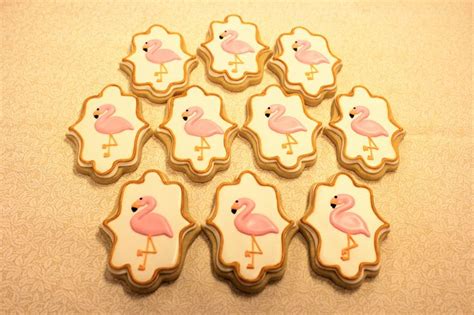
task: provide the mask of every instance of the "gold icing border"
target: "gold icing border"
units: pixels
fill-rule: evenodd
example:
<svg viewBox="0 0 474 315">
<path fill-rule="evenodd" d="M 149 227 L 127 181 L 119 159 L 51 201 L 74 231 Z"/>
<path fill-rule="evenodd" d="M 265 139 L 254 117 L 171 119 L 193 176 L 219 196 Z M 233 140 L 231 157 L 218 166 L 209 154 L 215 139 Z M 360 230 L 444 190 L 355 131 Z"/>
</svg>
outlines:
<svg viewBox="0 0 474 315">
<path fill-rule="evenodd" d="M 374 204 L 374 198 L 373 191 L 367 186 L 362 184 L 358 184 L 350 174 L 343 172 L 339 172 L 330 178 L 329 182 L 324 182 L 315 184 L 311 187 L 309 196 L 308 207 L 300 221 L 300 225 L 303 229 L 315 231 L 317 238 L 317 245 L 315 255 L 310 255 L 310 260 L 317 260 L 317 265 L 323 268 L 333 269 L 338 277 L 342 280 L 346 280 L 350 281 L 359 279 L 362 275 L 362 278 L 358 283 L 360 283 L 366 276 L 364 273 L 367 267 L 368 268 L 380 265 L 380 242 L 384 235 L 385 235 L 389 232 L 390 224 L 381 217 Z M 354 187 L 367 189 L 370 193 L 371 209 L 378 219 L 383 223 L 376 231 L 374 237 L 374 247 L 376 254 L 376 261 L 372 263 L 370 262 L 361 262 L 359 265 L 359 270 L 356 275 L 347 278 L 342 272 L 339 265 L 329 265 L 323 264 L 319 258 L 321 245 L 321 237 L 319 231 L 310 224 L 307 220 L 310 215 L 315 211 L 316 191 L 321 186 L 335 187 L 338 177 L 342 175 L 348 176 L 354 186 Z M 305 236 L 311 248 L 314 248 L 316 240 L 311 240 Z"/>
<path fill-rule="evenodd" d="M 217 256 L 219 263 L 228 268 L 232 268 L 233 273 L 238 277 L 239 281 L 248 284 L 255 285 L 264 280 L 267 275 L 267 273 L 279 271 L 284 265 L 286 260 L 287 250 L 289 243 L 288 235 L 291 230 L 298 228 L 294 221 L 288 218 L 281 206 L 281 197 L 279 192 L 275 185 L 265 183 L 253 172 L 249 170 L 245 170 L 239 174 L 239 176 L 233 181 L 220 183 L 216 190 L 214 205 L 210 215 L 206 220 L 206 224 L 213 227 L 219 234 L 220 247 L 218 245 Z M 257 183 L 261 186 L 271 187 L 275 193 L 277 201 L 277 209 L 282 219 L 289 223 L 288 224 L 283 231 L 281 235 L 282 253 L 280 262 L 278 264 L 262 267 L 262 268 L 258 276 L 253 280 L 246 279 L 240 272 L 240 262 L 225 263 L 222 257 L 222 253 L 224 245 L 224 238 L 222 233 L 218 226 L 213 221 L 217 214 L 217 211 L 219 207 L 219 195 L 222 188 L 226 186 L 236 186 L 240 184 L 244 174 L 249 174 L 254 177 Z M 216 267 L 221 273 L 222 271 L 216 266 Z M 213 229 L 209 231 L 213 234 Z"/>
<path fill-rule="evenodd" d="M 168 94 L 176 85 L 187 84 L 184 82 L 188 82 L 190 73 L 194 70 L 193 64 L 196 63 L 197 66 L 197 60 L 196 55 L 189 53 L 184 42 L 184 38 L 181 34 L 177 32 L 173 32 L 169 31 L 166 27 L 160 24 L 153 24 L 144 32 L 135 33 L 132 38 L 131 45 L 131 51 L 127 56 L 122 59 L 122 62 L 126 62 L 132 64 L 132 67 L 130 76 L 132 80 L 132 86 L 147 86 L 151 88 L 150 93 L 158 93 L 159 96 L 163 96 Z M 176 82 L 170 82 L 168 86 L 165 90 L 159 90 L 154 88 L 152 82 L 138 83 L 135 80 L 135 72 L 137 67 L 133 61 L 128 59 L 131 56 L 136 53 L 135 38 L 141 35 L 150 35 L 153 27 L 158 27 L 164 29 L 167 34 L 172 35 L 178 35 L 180 38 L 180 47 L 183 52 L 190 57 L 183 65 L 184 78 L 180 81 Z M 192 63 L 189 67 L 189 71 L 186 71 L 188 63 Z"/>
<path fill-rule="evenodd" d="M 274 64 L 273 60 L 278 59 L 285 67 L 284 76 L 284 80 L 290 84 L 299 86 L 303 93 L 309 96 L 313 97 L 318 98 L 323 91 L 327 89 L 333 90 L 336 86 L 337 82 L 337 75 L 342 67 L 342 61 L 336 56 L 334 54 L 330 48 L 328 41 L 322 34 L 313 33 L 306 28 L 302 26 L 296 26 L 288 33 L 283 33 L 278 36 L 276 43 L 277 46 L 280 42 L 281 50 L 279 53 L 274 51 L 273 59 L 269 62 L 272 63 L 272 66 L 278 67 L 278 65 Z M 309 92 L 305 89 L 303 84 L 298 82 L 291 82 L 288 77 L 288 65 L 282 60 L 279 57 L 283 54 L 284 50 L 283 46 L 281 42 L 281 38 L 286 35 L 294 35 L 295 30 L 299 28 L 302 29 L 312 36 L 319 37 L 323 38 L 326 44 L 327 49 L 331 56 L 338 60 L 332 65 L 333 82 L 332 84 L 324 85 L 319 88 L 318 92 L 314 94 Z M 270 66 L 269 69 L 279 77 L 278 73 L 276 73 Z M 298 91 L 293 88 L 289 89 L 290 90 Z M 329 91 L 325 92 L 328 93 Z"/>
<path fill-rule="evenodd" d="M 324 128 L 324 132 L 329 139 L 335 144 L 339 155 L 343 155 L 347 160 L 351 160 L 355 163 L 373 170 L 377 170 L 386 166 L 387 162 L 394 162 L 398 161 L 400 157 L 399 150 L 399 145 L 406 132 L 394 119 L 388 100 L 382 96 L 374 95 L 370 93 L 369 89 L 362 85 L 355 85 L 348 94 L 341 94 L 336 97 L 333 103 L 330 123 L 329 126 L 340 132 L 339 136 L 342 137 L 343 144 L 343 148 L 342 150 L 335 139 L 334 139 L 327 133 L 332 131 Z M 342 112 L 339 104 L 339 100 L 342 96 L 353 97 L 355 94 L 355 88 L 362 88 L 366 90 L 370 98 L 377 98 L 382 99 L 385 103 L 387 108 L 388 118 L 391 123 L 399 129 L 393 133 L 391 139 L 391 144 L 395 151 L 395 159 L 382 158 L 381 162 L 376 166 L 368 166 L 360 154 L 354 158 L 349 158 L 346 153 L 347 143 L 348 139 L 343 130 L 335 125 L 335 124 L 343 119 Z"/>
<path fill-rule="evenodd" d="M 87 97 L 83 102 L 83 103 L 79 119 L 72 125 L 68 128 L 69 132 L 73 133 L 79 137 L 79 150 L 78 159 L 84 164 L 88 166 L 91 165 L 93 172 L 97 175 L 102 176 L 110 174 L 116 167 L 120 167 L 119 163 L 128 162 L 132 161 L 135 159 L 138 149 L 137 143 L 141 132 L 146 129 L 149 128 L 149 124 L 145 121 L 142 115 L 141 106 L 136 96 L 132 94 L 128 94 L 123 91 L 121 87 L 115 84 L 109 84 L 103 88 L 99 94 Z M 102 97 L 105 90 L 112 87 L 115 87 L 119 89 L 121 96 L 126 96 L 134 98 L 136 103 L 136 115 L 139 120 L 145 124 L 141 127 L 136 134 L 134 143 L 134 147 L 133 152 L 131 158 L 127 159 L 121 159 L 115 160 L 110 168 L 106 172 L 101 172 L 96 169 L 96 165 L 95 160 L 87 160 L 83 159 L 82 155 L 84 146 L 84 140 L 81 135 L 74 127 L 80 123 L 85 116 L 86 112 L 86 106 L 89 101 L 93 99 Z M 140 145 L 140 150 L 142 149 L 142 145 Z M 78 167 L 83 168 L 83 167 L 78 165 Z"/>
<path fill-rule="evenodd" d="M 265 67 L 265 61 L 262 63 L 258 61 L 262 57 L 266 58 L 270 58 L 272 52 L 270 49 L 270 47 L 263 43 L 261 39 L 260 34 L 258 27 L 255 23 L 249 22 L 245 22 L 240 15 L 236 14 L 230 14 L 222 21 L 217 21 L 215 20 L 211 22 L 205 42 L 200 44 L 199 49 L 207 52 L 209 57 L 209 63 L 204 60 L 206 64 L 206 68 L 208 67 L 214 72 L 223 75 L 231 81 L 247 80 L 247 76 L 257 76 L 262 73 Z M 213 24 L 218 23 L 223 24 L 228 23 L 228 19 L 231 17 L 237 17 L 243 25 L 244 24 L 251 25 L 255 27 L 256 42 L 265 48 L 260 49 L 256 56 L 257 66 L 258 64 L 258 69 L 256 72 L 248 71 L 244 71 L 243 75 L 237 79 L 233 79 L 229 74 L 229 72 L 225 69 L 220 71 L 215 69 L 213 66 L 214 62 L 214 57 L 212 53 L 206 46 L 206 45 L 214 40 L 214 33 L 212 28 Z M 209 71 L 206 71 L 210 77 Z M 239 85 L 245 82 L 240 82 Z M 266 54 L 270 54 L 267 57 Z M 228 82 L 232 84 L 234 83 Z"/>
<path fill-rule="evenodd" d="M 242 131 L 252 133 L 257 139 L 257 144 L 256 153 L 264 158 L 268 160 L 273 160 L 277 165 L 283 169 L 288 171 L 292 171 L 298 168 L 304 158 L 311 156 L 317 153 L 317 148 L 316 141 L 319 134 L 322 130 L 322 123 L 315 119 L 311 117 L 306 109 L 304 99 L 300 94 L 294 93 L 288 93 L 284 90 L 278 85 L 273 84 L 266 87 L 261 93 L 252 95 L 248 100 L 246 106 L 247 111 L 247 115 L 246 120 L 242 128 Z M 312 121 L 316 122 L 317 126 L 313 129 L 312 138 L 312 144 L 313 150 L 309 153 L 304 154 L 299 156 L 294 166 L 288 167 L 282 164 L 279 156 L 268 157 L 264 155 L 261 149 L 260 142 L 262 142 L 258 134 L 248 126 L 253 118 L 253 112 L 251 107 L 252 101 L 255 97 L 262 97 L 267 95 L 267 91 L 273 87 L 278 88 L 283 94 L 286 97 L 296 96 L 300 98 L 304 114 Z"/>
<path fill-rule="evenodd" d="M 127 272 L 128 279 L 130 279 L 132 283 L 142 286 L 150 286 L 159 280 L 160 274 L 163 271 L 175 272 L 180 266 L 183 263 L 184 249 L 183 243 L 185 242 L 186 233 L 194 229 L 199 227 L 194 219 L 190 215 L 187 210 L 187 197 L 185 189 L 181 183 L 174 181 L 169 181 L 165 174 L 155 169 L 151 169 L 144 172 L 142 176 L 137 180 L 131 180 L 124 183 L 121 188 L 119 194 L 119 200 L 118 205 L 112 212 L 103 222 L 102 227 L 107 231 L 112 240 L 112 245 L 110 251 L 109 251 L 108 264 L 110 268 L 117 272 L 124 270 Z M 190 223 L 179 231 L 179 243 L 177 263 L 171 267 L 156 268 L 150 280 L 146 281 L 139 281 L 134 278 L 131 270 L 131 266 L 129 263 L 119 266 L 113 265 L 112 260 L 118 239 L 117 234 L 109 227 L 109 223 L 113 221 L 120 216 L 121 212 L 124 193 L 126 187 L 131 184 L 143 184 L 145 181 L 146 175 L 150 173 L 156 173 L 164 185 L 178 185 L 181 191 L 181 216 Z M 185 247 L 188 247 L 192 244 L 189 244 Z"/>
<path fill-rule="evenodd" d="M 160 133 L 163 133 L 162 131 L 156 131 L 157 136 L 167 147 L 169 155 L 176 161 L 185 162 L 188 167 L 194 174 L 201 175 L 205 174 L 215 167 L 216 162 L 223 161 L 227 161 L 231 155 L 231 151 L 230 151 L 232 143 L 229 138 L 233 131 L 238 128 L 238 125 L 229 119 L 225 111 L 223 99 L 220 95 L 212 93 L 208 93 L 201 87 L 197 85 L 190 85 L 181 95 L 172 97 L 168 101 L 166 107 L 166 114 L 163 122 L 159 126 L 160 129 L 167 130 L 168 133 L 165 133 L 167 136 L 171 137 L 171 151 L 166 142 L 161 139 Z M 223 120 L 232 125 L 230 128 L 226 129 L 224 136 L 224 145 L 226 152 L 226 156 L 223 158 L 212 157 L 209 161 L 207 169 L 202 170 L 196 170 L 190 158 L 184 159 L 177 158 L 175 155 L 176 142 L 176 138 L 172 130 L 165 125 L 171 120 L 174 107 L 174 100 L 178 98 L 183 98 L 188 96 L 188 91 L 193 88 L 197 88 L 201 90 L 205 96 L 217 96 L 220 101 L 220 116 Z M 177 164 L 172 161 L 170 158 L 170 163 Z"/>
</svg>

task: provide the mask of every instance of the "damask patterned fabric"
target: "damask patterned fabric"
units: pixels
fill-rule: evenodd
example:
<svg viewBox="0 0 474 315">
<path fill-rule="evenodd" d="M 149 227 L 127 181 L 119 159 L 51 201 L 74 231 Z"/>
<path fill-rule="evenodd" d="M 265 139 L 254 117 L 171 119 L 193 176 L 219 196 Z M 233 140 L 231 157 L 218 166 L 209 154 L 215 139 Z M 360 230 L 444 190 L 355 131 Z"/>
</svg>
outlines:
<svg viewBox="0 0 474 315">
<path fill-rule="evenodd" d="M 94 1 L 57 2 L 2 1 L 0 12 L 1 28 L 1 98 L 0 150 L 1 250 L 0 312 L 34 313 L 41 312 L 73 313 L 102 312 L 146 313 L 233 312 L 285 313 L 344 312 L 370 313 L 421 312 L 433 313 L 472 312 L 473 278 L 472 259 L 472 126 L 472 4 L 467 2 L 441 3 L 355 2 L 351 3 L 223 2 L 204 4 L 200 1 L 185 3 L 145 1 L 100 2 Z M 325 35 L 344 66 L 338 77 L 338 91 L 346 93 L 356 84 L 363 84 L 376 94 L 385 96 L 390 102 L 396 119 L 408 132 L 401 146 L 401 162 L 398 170 L 375 182 L 365 182 L 374 190 L 376 208 L 391 225 L 391 232 L 382 244 L 382 269 L 377 279 L 366 281 L 359 290 L 344 290 L 311 272 L 306 243 L 299 233 L 290 245 L 287 271 L 282 280 L 269 286 L 260 294 L 251 297 L 237 292 L 212 274 L 208 241 L 202 234 L 190 248 L 181 276 L 172 284 L 164 285 L 152 294 L 142 296 L 131 292 L 105 272 L 109 244 L 98 226 L 113 208 L 121 185 L 128 180 L 138 178 L 146 169 L 155 168 L 166 172 L 169 178 L 183 183 L 188 191 L 190 213 L 202 224 L 210 212 L 217 184 L 234 179 L 244 169 L 254 170 L 265 182 L 274 183 L 281 191 L 284 208 L 291 219 L 299 219 L 305 211 L 308 192 L 312 183 L 324 181 L 340 170 L 332 143 L 322 135 L 318 140 L 319 155 L 316 165 L 292 181 L 257 168 L 250 144 L 238 138 L 232 147 L 233 157 L 230 168 L 205 184 L 192 183 L 184 174 L 172 170 L 166 162 L 164 145 L 152 138 L 144 147 L 142 163 L 136 172 L 124 176 L 115 184 L 102 186 L 75 172 L 73 146 L 65 137 L 67 129 L 77 118 L 84 98 L 97 93 L 108 83 L 116 83 L 129 91 L 128 79 L 118 68 L 120 60 L 127 55 L 132 35 L 157 22 L 183 34 L 191 52 L 205 39 L 209 22 L 235 12 L 259 26 L 263 41 L 272 45 L 279 34 L 299 25 Z M 261 84 L 239 93 L 230 93 L 206 80 L 201 62 L 191 76 L 191 82 L 223 97 L 229 118 L 243 125 L 247 98 L 277 81 L 267 69 Z M 145 117 L 155 129 L 162 120 L 165 107 L 142 100 Z M 331 100 L 325 100 L 319 107 L 309 109 L 310 114 L 327 126 L 329 120 Z"/>
</svg>

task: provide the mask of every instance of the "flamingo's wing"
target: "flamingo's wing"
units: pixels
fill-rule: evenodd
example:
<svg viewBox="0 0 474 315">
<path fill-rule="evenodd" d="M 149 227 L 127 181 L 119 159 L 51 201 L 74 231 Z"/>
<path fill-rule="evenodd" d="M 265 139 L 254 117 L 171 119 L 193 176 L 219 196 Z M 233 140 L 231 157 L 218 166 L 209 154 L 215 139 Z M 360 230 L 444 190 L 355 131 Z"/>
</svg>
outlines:
<svg viewBox="0 0 474 315">
<path fill-rule="evenodd" d="M 319 52 L 315 50 L 309 50 L 311 51 L 307 51 L 306 53 L 313 64 L 329 63 L 329 61 L 324 55 Z"/>
<path fill-rule="evenodd" d="M 303 126 L 301 122 L 297 119 L 293 117 L 289 116 L 284 116 L 279 119 L 278 118 L 278 123 L 283 129 L 287 130 L 287 133 L 294 133 L 300 131 L 307 131 L 306 127 Z"/>
<path fill-rule="evenodd" d="M 350 234 L 363 234 L 370 237 L 370 233 L 367 225 L 365 221 L 357 214 L 350 212 L 345 212 L 342 218 L 343 222 L 342 222 L 345 227 L 352 233 Z"/>
<path fill-rule="evenodd" d="M 252 234 L 257 236 L 262 235 L 264 235 L 270 233 L 278 233 L 278 228 L 269 218 L 264 215 L 260 214 L 251 214 L 246 221 L 246 226 L 248 230 L 252 231 Z"/>
<path fill-rule="evenodd" d="M 383 136 L 388 136 L 388 132 L 386 130 L 382 125 L 375 121 L 366 119 L 361 122 L 361 125 L 365 131 L 367 135 L 372 137 Z"/>
<path fill-rule="evenodd" d="M 246 42 L 239 40 L 234 40 L 232 43 L 234 47 L 233 47 L 237 53 L 238 54 L 242 54 L 248 52 L 254 52 L 255 50 Z"/>
<path fill-rule="evenodd" d="M 202 131 L 202 132 L 206 134 L 206 138 L 208 136 L 211 136 L 217 134 L 224 134 L 224 132 L 220 126 L 213 121 L 206 119 L 201 119 L 196 123 L 199 123 L 199 127 Z"/>
</svg>

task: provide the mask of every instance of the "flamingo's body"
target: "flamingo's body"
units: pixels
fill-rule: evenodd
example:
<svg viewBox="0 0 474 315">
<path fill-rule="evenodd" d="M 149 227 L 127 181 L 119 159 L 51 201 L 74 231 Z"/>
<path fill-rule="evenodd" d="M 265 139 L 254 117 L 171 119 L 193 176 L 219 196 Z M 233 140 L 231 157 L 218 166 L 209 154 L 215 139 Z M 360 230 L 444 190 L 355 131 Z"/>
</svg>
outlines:
<svg viewBox="0 0 474 315">
<path fill-rule="evenodd" d="M 245 252 L 245 257 L 251 257 L 251 263 L 246 267 L 249 269 L 254 269 L 254 255 L 259 254 L 263 254 L 263 252 L 256 241 L 255 236 L 261 236 L 272 233 L 276 234 L 279 232 L 278 228 L 266 215 L 250 213 L 255 209 L 255 202 L 248 198 L 241 198 L 236 200 L 231 209 L 232 213 L 235 214 L 240 208 L 245 207 L 245 210 L 238 215 L 234 220 L 234 224 L 239 232 L 251 236 L 252 239 L 251 250 Z M 254 246 L 259 250 L 255 250 Z"/>
<path fill-rule="evenodd" d="M 116 116 L 112 116 L 116 110 L 115 106 L 111 104 L 105 104 L 100 106 L 94 111 L 93 115 L 97 120 L 94 125 L 95 129 L 100 133 L 109 135 L 109 144 L 103 144 L 103 148 L 108 150 L 104 153 L 104 157 L 110 157 L 110 146 L 117 146 L 117 142 L 112 135 L 120 133 L 127 130 L 133 130 L 134 128 L 130 122 L 125 119 L 121 117 Z"/>
<path fill-rule="evenodd" d="M 204 113 L 202 108 L 198 106 L 194 106 L 187 109 L 182 115 L 183 120 L 186 121 L 184 129 L 187 134 L 201 138 L 201 146 L 196 146 L 195 149 L 196 151 L 200 151 L 200 155 L 197 160 L 202 160 L 203 158 L 204 149 L 209 149 L 211 148 L 205 139 L 205 138 L 213 136 L 217 134 L 225 134 L 221 127 L 214 122 L 210 120 L 201 118 Z"/>
<path fill-rule="evenodd" d="M 161 82 L 163 74 L 169 73 L 168 72 L 164 64 L 176 60 L 180 60 L 181 58 L 177 53 L 169 49 L 161 48 L 162 44 L 162 41 L 157 39 L 146 41 L 144 47 L 143 45 L 143 49 L 146 53 L 145 56 L 147 60 L 155 64 L 161 65 L 159 71 L 154 74 L 157 76 L 157 82 Z"/>
<path fill-rule="evenodd" d="M 348 260 L 350 257 L 350 250 L 357 247 L 359 245 L 353 240 L 352 235 L 362 234 L 370 238 L 370 232 L 366 223 L 358 214 L 347 211 L 354 207 L 355 201 L 352 196 L 345 194 L 340 194 L 335 196 L 331 201 L 331 207 L 335 209 L 330 213 L 329 221 L 334 227 L 347 235 L 348 246 L 341 250 L 341 260 Z"/>
<path fill-rule="evenodd" d="M 370 150 L 369 160 L 373 160 L 373 155 L 372 150 L 378 150 L 378 148 L 373 141 L 371 137 L 376 137 L 383 136 L 388 137 L 388 133 L 384 127 L 377 122 L 372 120 L 367 119 L 370 113 L 369 109 L 364 106 L 356 106 L 351 110 L 349 115 L 352 119 L 355 115 L 359 115 L 351 122 L 351 128 L 358 134 L 367 137 L 370 145 L 363 147 L 364 151 Z"/>
<path fill-rule="evenodd" d="M 278 133 L 287 135 L 287 142 L 281 145 L 284 148 L 288 148 L 287 154 L 291 154 L 293 153 L 291 145 L 299 143 L 290 135 L 297 132 L 307 131 L 306 127 L 297 119 L 293 117 L 289 116 L 283 116 L 286 110 L 285 106 L 278 104 L 270 105 L 265 112 L 265 116 L 270 118 L 268 121 L 269 128 Z"/>
<path fill-rule="evenodd" d="M 234 61 L 228 63 L 234 66 L 233 72 L 237 72 L 237 68 L 238 64 L 243 64 L 243 61 L 237 55 L 248 53 L 252 53 L 256 51 L 251 47 L 249 43 L 237 39 L 238 35 L 238 32 L 234 30 L 226 30 L 218 36 L 222 39 L 226 38 L 221 44 L 222 49 L 228 53 L 234 55 Z"/>
<path fill-rule="evenodd" d="M 308 50 L 311 46 L 311 42 L 304 40 L 298 40 L 291 46 L 295 52 L 296 50 L 295 57 L 298 61 L 302 63 L 310 66 L 310 71 L 305 73 L 309 81 L 314 79 L 314 74 L 318 72 L 317 68 L 314 66 L 325 63 L 329 65 L 329 60 L 321 53 L 315 50 Z"/>
<path fill-rule="evenodd" d="M 131 211 L 136 212 L 140 206 L 141 207 L 146 206 L 133 215 L 130 221 L 130 226 L 134 232 L 147 236 L 147 244 L 145 250 L 137 250 L 137 256 L 144 256 L 144 263 L 139 266 L 139 270 L 145 270 L 147 258 L 148 254 L 153 254 L 157 253 L 156 249 L 151 236 L 157 236 L 164 235 L 170 238 L 173 238 L 173 232 L 170 225 L 165 217 L 157 213 L 152 213 L 156 206 L 156 199 L 150 196 L 146 196 L 140 198 L 132 204 Z M 151 244 L 152 250 L 148 249 Z"/>
</svg>

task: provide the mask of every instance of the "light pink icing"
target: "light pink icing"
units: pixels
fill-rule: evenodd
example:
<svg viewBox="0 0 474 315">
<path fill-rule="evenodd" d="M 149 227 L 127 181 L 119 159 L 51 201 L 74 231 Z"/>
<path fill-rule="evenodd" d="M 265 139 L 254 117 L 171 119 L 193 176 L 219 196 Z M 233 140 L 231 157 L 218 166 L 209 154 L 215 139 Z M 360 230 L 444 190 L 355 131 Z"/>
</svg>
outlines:
<svg viewBox="0 0 474 315">
<path fill-rule="evenodd" d="M 180 60 L 181 58 L 173 51 L 169 49 L 161 49 L 162 43 L 159 39 L 153 39 L 146 42 L 143 48 L 146 52 L 145 56 L 146 56 L 147 60 L 153 63 L 158 64 L 162 64 L 167 63 L 174 60 Z"/>
<path fill-rule="evenodd" d="M 260 214 L 254 214 L 250 213 L 255 209 L 255 202 L 248 198 L 240 198 L 233 204 L 232 208 L 232 212 L 235 212 L 241 208 L 245 206 L 245 210 L 242 212 L 235 218 L 234 223 L 238 231 L 244 234 L 254 236 L 260 236 L 265 235 L 271 233 L 278 233 L 278 229 L 270 219 L 264 215 Z"/>
<path fill-rule="evenodd" d="M 286 110 L 285 106 L 278 104 L 274 104 L 267 108 L 266 114 L 272 114 L 268 122 L 268 126 L 274 131 L 281 134 L 289 134 L 302 131 L 307 131 L 306 127 L 304 127 L 300 121 L 293 117 L 289 116 L 283 116 Z"/>
<path fill-rule="evenodd" d="M 378 123 L 372 120 L 365 119 L 369 116 L 370 112 L 368 108 L 364 106 L 357 106 L 352 109 L 350 113 L 351 117 L 360 113 L 360 115 L 355 118 L 351 123 L 351 128 L 357 133 L 363 136 L 369 137 L 388 136 L 388 132 Z"/>
<path fill-rule="evenodd" d="M 110 104 L 104 104 L 99 107 L 94 113 L 94 117 L 98 118 L 94 125 L 96 130 L 100 133 L 105 134 L 116 134 L 126 130 L 132 130 L 134 129 L 131 123 L 125 119 L 121 117 L 116 116 L 112 116 L 116 110 L 114 105 Z"/>
<path fill-rule="evenodd" d="M 221 127 L 214 122 L 210 120 L 206 119 L 200 119 L 203 115 L 203 109 L 198 106 L 194 106 L 187 109 L 182 115 L 184 120 L 188 119 L 184 126 L 185 132 L 190 135 L 200 137 L 208 137 L 212 136 L 216 134 L 225 134 Z"/>
<path fill-rule="evenodd" d="M 340 194 L 331 199 L 331 206 L 336 208 L 331 211 L 329 219 L 331 224 L 337 229 L 349 235 L 362 234 L 370 238 L 370 233 L 367 226 L 366 222 L 358 215 L 354 213 L 350 212 L 346 212 L 354 206 L 355 202 L 354 198 L 352 196 L 345 194 Z"/>
<path fill-rule="evenodd" d="M 146 206 L 141 209 L 131 218 L 130 223 L 131 228 L 136 232 L 143 235 L 151 236 L 155 236 L 164 235 L 170 238 L 174 236 L 171 228 L 166 218 L 161 215 L 157 213 L 152 213 L 156 206 L 156 201 L 154 197 L 148 196 L 144 196 L 139 199 L 133 203 L 132 207 L 132 211 L 136 211 L 140 207 Z"/>
<path fill-rule="evenodd" d="M 238 37 L 238 32 L 234 30 L 227 30 L 220 34 L 219 38 L 222 39 L 228 37 L 225 41 L 221 43 L 221 45 L 222 49 L 228 53 L 236 55 L 237 54 L 243 54 L 249 52 L 254 52 L 254 49 L 246 42 L 239 40 L 235 39 Z"/>
<path fill-rule="evenodd" d="M 303 40 L 297 40 L 293 46 L 294 50 L 296 51 L 295 58 L 302 63 L 310 65 L 317 65 L 323 63 L 329 63 L 329 61 L 324 55 L 319 52 L 315 50 L 308 50 L 311 46 L 310 42 Z M 302 47 L 299 50 L 298 47 Z"/>
</svg>

